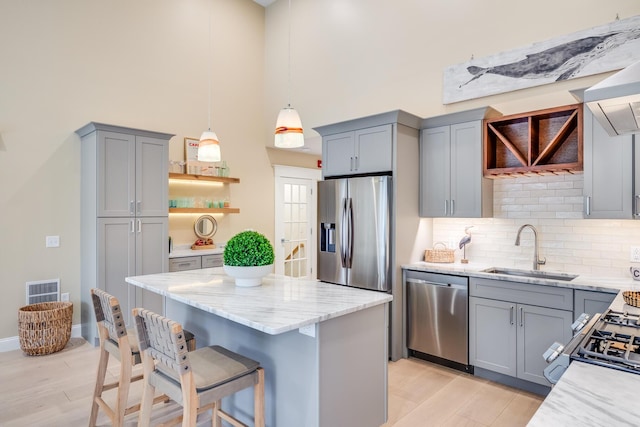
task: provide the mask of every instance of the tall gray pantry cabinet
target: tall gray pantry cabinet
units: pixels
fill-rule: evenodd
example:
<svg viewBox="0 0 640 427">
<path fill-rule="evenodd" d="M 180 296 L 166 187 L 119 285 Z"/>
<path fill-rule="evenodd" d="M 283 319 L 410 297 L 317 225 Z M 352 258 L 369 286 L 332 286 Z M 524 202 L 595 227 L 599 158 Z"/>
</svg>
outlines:
<svg viewBox="0 0 640 427">
<path fill-rule="evenodd" d="M 128 276 L 166 272 L 168 268 L 168 145 L 172 134 L 161 133 L 91 122 L 75 132 L 81 137 L 81 309 L 82 335 L 89 342 L 97 345 L 98 339 L 90 293 L 90 289 L 94 287 L 102 289 L 118 298 L 128 327 L 131 327 L 131 309 L 141 306 L 163 314 L 163 297 L 138 288 L 128 286 L 124 279 Z"/>
</svg>

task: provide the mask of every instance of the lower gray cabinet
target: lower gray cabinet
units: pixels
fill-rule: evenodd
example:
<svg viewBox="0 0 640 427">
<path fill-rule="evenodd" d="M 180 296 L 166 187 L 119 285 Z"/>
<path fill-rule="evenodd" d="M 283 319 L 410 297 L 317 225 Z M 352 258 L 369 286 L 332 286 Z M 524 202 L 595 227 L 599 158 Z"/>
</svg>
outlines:
<svg viewBox="0 0 640 427">
<path fill-rule="evenodd" d="M 192 270 L 204 268 L 219 267 L 223 267 L 223 253 L 219 254 L 199 255 L 192 256 L 173 258 L 169 260 L 169 271 L 171 272 Z"/>
<path fill-rule="evenodd" d="M 616 297 L 617 293 L 610 293 L 593 291 L 575 290 L 574 293 L 574 317 L 577 318 L 581 313 L 586 313 L 592 316 L 596 314 L 605 312 Z"/>
<path fill-rule="evenodd" d="M 479 367 L 506 375 L 517 376 L 517 360 L 516 345 L 517 339 L 515 321 L 515 312 L 516 304 L 509 302 L 473 297 L 469 298 L 469 350 L 470 364 Z"/>
<path fill-rule="evenodd" d="M 547 365 L 542 355 L 554 341 L 565 343 L 572 338 L 571 326 L 573 319 L 573 301 L 569 299 L 573 291 L 569 289 L 493 280 L 470 278 L 469 318 L 469 353 L 471 365 L 488 370 L 546 386 L 551 384 L 543 377 L 543 370 Z M 529 304 L 533 301 L 537 304 L 543 301 L 547 301 L 556 308 Z"/>
<path fill-rule="evenodd" d="M 544 385 L 551 385 L 542 374 L 547 364 L 542 355 L 553 342 L 568 343 L 572 337 L 571 325 L 573 320 L 573 313 L 569 311 L 517 304 L 517 318 L 518 322 L 517 329 L 517 377 L 525 380 Z"/>
</svg>

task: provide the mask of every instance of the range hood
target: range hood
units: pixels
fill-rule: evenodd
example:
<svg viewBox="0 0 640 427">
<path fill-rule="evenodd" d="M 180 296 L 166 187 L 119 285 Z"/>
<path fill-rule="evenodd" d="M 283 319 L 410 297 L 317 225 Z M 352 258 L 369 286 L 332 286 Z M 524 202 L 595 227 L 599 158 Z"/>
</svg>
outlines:
<svg viewBox="0 0 640 427">
<path fill-rule="evenodd" d="M 584 102 L 592 112 L 594 116 L 607 132 L 612 136 L 633 133 L 640 133 L 640 62 L 636 62 L 584 91 Z"/>
</svg>

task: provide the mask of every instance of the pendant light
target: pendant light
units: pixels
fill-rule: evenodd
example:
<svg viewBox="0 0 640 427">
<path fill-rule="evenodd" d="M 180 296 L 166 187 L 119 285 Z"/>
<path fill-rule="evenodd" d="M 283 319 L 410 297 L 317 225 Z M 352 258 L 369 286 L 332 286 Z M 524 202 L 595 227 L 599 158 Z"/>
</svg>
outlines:
<svg viewBox="0 0 640 427">
<path fill-rule="evenodd" d="M 208 130 L 202 133 L 199 142 L 197 157 L 199 161 L 216 162 L 221 160 L 221 155 L 219 141 L 216 133 L 211 130 L 212 104 L 212 81 L 213 65 L 212 42 L 212 11 L 210 9 L 209 18 L 209 84 L 208 124 Z"/>
<path fill-rule="evenodd" d="M 279 113 L 276 124 L 274 146 L 280 148 L 296 148 L 304 146 L 304 139 L 303 130 L 300 117 L 296 110 L 292 108 L 290 103 L 291 81 L 291 0 L 289 0 L 288 7 L 289 7 L 288 54 L 288 100 L 287 107 L 283 108 Z"/>
</svg>

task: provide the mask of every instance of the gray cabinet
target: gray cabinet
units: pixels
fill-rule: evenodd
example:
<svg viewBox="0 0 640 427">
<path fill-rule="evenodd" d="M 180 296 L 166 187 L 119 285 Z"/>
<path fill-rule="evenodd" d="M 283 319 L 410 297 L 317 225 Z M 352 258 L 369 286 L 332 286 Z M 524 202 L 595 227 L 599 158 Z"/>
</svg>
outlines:
<svg viewBox="0 0 640 427">
<path fill-rule="evenodd" d="M 392 154 L 393 141 L 391 124 L 384 125 L 326 136 L 323 140 L 323 170 L 324 176 L 340 176 L 354 174 L 392 172 Z"/>
<path fill-rule="evenodd" d="M 219 267 L 223 267 L 223 254 L 209 254 L 207 255 L 198 255 L 173 258 L 169 260 L 169 272 L 193 270 L 204 268 Z"/>
<path fill-rule="evenodd" d="M 617 293 L 613 293 L 579 290 L 574 290 L 574 318 L 577 318 L 581 313 L 586 313 L 592 316 L 596 314 L 605 312 L 616 297 Z"/>
<path fill-rule="evenodd" d="M 483 177 L 482 166 L 483 162 L 482 119 L 490 109 L 482 109 L 437 117 L 424 120 L 420 143 L 420 217 L 458 217 L 462 218 L 489 217 L 493 214 L 493 182 Z"/>
<path fill-rule="evenodd" d="M 163 313 L 163 297 L 138 288 L 131 289 L 123 279 L 128 276 L 166 272 L 168 268 L 168 195 L 167 187 L 168 165 L 168 143 L 172 135 L 96 123 L 90 123 L 76 132 L 81 138 L 81 301 L 82 334 L 89 342 L 97 343 L 95 320 L 89 289 L 96 287 L 102 289 L 118 298 L 128 326 L 130 326 L 130 312 L 133 307 L 144 307 Z"/>
<path fill-rule="evenodd" d="M 634 163 L 640 162 L 633 157 L 637 155 L 634 148 L 632 135 L 626 135 L 611 137 L 594 118 L 590 110 L 585 107 L 584 112 L 584 218 L 630 219 L 637 215 L 638 211 L 637 201 L 640 194 L 640 183 L 636 181 L 634 196 Z M 640 169 L 635 169 L 636 179 L 640 180 Z"/>
<path fill-rule="evenodd" d="M 470 283 L 469 328 L 470 364 L 484 369 L 546 386 L 550 385 L 542 374 L 546 364 L 542 355 L 552 342 L 568 342 L 572 336 L 571 325 L 573 317 L 573 290 L 564 288 L 495 280 L 471 278 Z"/>
</svg>

